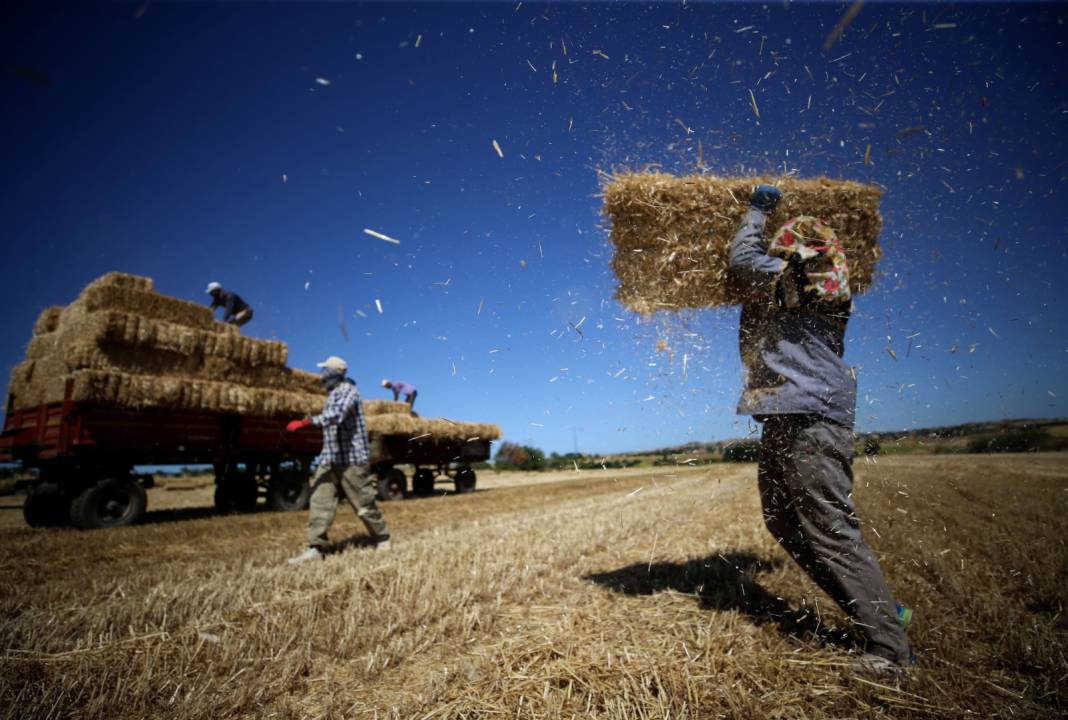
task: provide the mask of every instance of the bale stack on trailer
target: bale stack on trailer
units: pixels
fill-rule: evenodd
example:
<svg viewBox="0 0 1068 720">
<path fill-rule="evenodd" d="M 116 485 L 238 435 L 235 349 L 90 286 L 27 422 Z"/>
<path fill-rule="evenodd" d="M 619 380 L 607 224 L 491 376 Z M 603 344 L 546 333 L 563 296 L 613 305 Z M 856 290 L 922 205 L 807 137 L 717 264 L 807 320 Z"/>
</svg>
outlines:
<svg viewBox="0 0 1068 720">
<path fill-rule="evenodd" d="M 241 336 L 233 326 L 215 322 L 209 308 L 154 292 L 152 279 L 111 272 L 89 284 L 74 302 L 63 308 L 47 308 L 38 319 L 24 360 L 12 370 L 10 393 L 15 410 L 65 400 L 68 382 L 71 386 L 70 401 L 130 409 L 160 408 L 272 416 L 313 413 L 322 404 L 316 375 L 286 367 L 288 350 L 284 343 Z"/>
<path fill-rule="evenodd" d="M 853 182 L 823 178 L 808 179 L 757 177 L 742 178 L 702 176 L 678 177 L 661 173 L 632 173 L 615 176 L 603 187 L 604 211 L 611 222 L 611 238 L 616 250 L 612 265 L 619 282 L 616 299 L 631 310 L 647 315 L 660 311 L 734 305 L 745 301 L 745 290 L 732 281 L 729 272 L 729 248 L 755 185 L 772 183 L 783 191 L 783 199 L 768 219 L 767 228 L 777 228 L 792 216 L 805 215 L 820 217 L 836 231 L 849 260 L 850 286 L 853 293 L 863 293 L 873 282 L 875 266 L 882 253 L 877 241 L 882 222 L 879 212 L 880 187 Z"/>
<path fill-rule="evenodd" d="M 90 283 L 71 305 L 46 308 L 38 318 L 24 361 L 13 368 L 10 389 L 14 410 L 65 401 L 68 382 L 71 386 L 70 401 L 136 410 L 153 408 L 281 418 L 314 414 L 321 410 L 325 394 L 316 374 L 287 367 L 288 349 L 285 343 L 242 336 L 233 325 L 216 322 L 208 307 L 157 293 L 150 278 L 111 272 Z M 369 432 L 453 439 L 496 439 L 501 435 L 497 426 L 413 416 L 406 403 L 372 400 L 364 403 Z"/>
<path fill-rule="evenodd" d="M 72 524 L 84 528 L 114 527 L 136 521 L 145 511 L 147 498 L 137 465 L 211 464 L 216 478 L 215 506 L 227 512 L 253 509 L 264 491 L 271 508 L 293 511 L 306 506 L 311 463 L 321 447 L 320 432 L 285 433 L 286 420 L 321 412 L 326 395 L 317 374 L 287 368 L 288 348 L 284 343 L 241 336 L 235 327 L 216 322 L 208 307 L 157 293 L 150 278 L 111 272 L 89 284 L 69 306 L 46 308 L 37 321 L 23 361 L 13 368 L 0 442 L 0 462 L 18 461 L 39 471 L 23 510 L 31 526 Z M 502 434 L 496 425 L 417 417 L 406 403 L 369 399 L 364 405 L 371 446 L 371 469 L 378 476 L 380 498 L 391 499 L 408 494 L 407 478 L 397 465 L 415 465 L 412 488 L 416 494 L 428 494 L 441 474 L 453 479 L 459 492 L 474 490 L 475 477 L 470 465 L 489 458 L 490 442 Z"/>
</svg>

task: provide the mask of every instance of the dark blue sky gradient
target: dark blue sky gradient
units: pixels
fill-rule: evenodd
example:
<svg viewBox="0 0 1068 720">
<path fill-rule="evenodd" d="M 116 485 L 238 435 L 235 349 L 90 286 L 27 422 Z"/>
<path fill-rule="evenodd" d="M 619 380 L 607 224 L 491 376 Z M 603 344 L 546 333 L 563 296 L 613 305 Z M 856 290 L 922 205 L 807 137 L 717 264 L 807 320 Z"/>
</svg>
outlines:
<svg viewBox="0 0 1068 720">
<path fill-rule="evenodd" d="M 697 171 L 698 141 L 707 173 L 772 172 L 846 177 L 884 185 L 884 258 L 877 287 L 857 301 L 846 357 L 859 370 L 858 430 L 897 429 L 987 419 L 1068 415 L 1066 280 L 1068 140 L 1067 6 L 867 4 L 829 52 L 821 46 L 849 5 L 431 4 L 205 4 L 31 5 L 7 12 L 3 25 L 3 250 L 1 369 L 19 362 L 39 310 L 72 300 L 81 286 L 110 269 L 150 275 L 161 292 L 201 301 L 212 279 L 241 292 L 257 309 L 247 334 L 287 341 L 292 366 L 308 368 L 329 353 L 346 357 L 367 398 L 385 397 L 377 382 L 387 376 L 416 383 L 423 414 L 500 423 L 507 439 L 558 451 L 611 452 L 744 435 L 747 420 L 733 415 L 742 377 L 736 350 L 736 308 L 639 319 L 612 300 L 611 250 L 600 213 L 598 172 L 657 165 L 677 174 Z M 400 239 L 395 246 L 362 233 L 366 227 Z"/>
</svg>

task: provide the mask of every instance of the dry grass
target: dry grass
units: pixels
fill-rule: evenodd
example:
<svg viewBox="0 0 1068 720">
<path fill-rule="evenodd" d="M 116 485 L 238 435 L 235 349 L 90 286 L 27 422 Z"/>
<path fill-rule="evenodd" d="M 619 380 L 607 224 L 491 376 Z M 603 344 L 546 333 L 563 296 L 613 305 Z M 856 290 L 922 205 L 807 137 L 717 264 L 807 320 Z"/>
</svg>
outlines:
<svg viewBox="0 0 1068 720">
<path fill-rule="evenodd" d="M 616 176 L 603 189 L 605 213 L 611 221 L 611 239 L 616 249 L 612 265 L 620 283 L 616 297 L 631 309 L 646 314 L 661 310 L 737 304 L 745 298 L 745 292 L 729 279 L 729 248 L 755 184 L 772 183 L 783 189 L 783 199 L 768 219 L 769 230 L 780 227 L 787 219 L 803 214 L 823 218 L 836 232 L 848 255 L 851 291 L 861 293 L 871 285 L 881 250 L 877 242 L 882 223 L 878 208 L 882 191 L 876 186 L 824 178 L 808 179 L 759 177 L 745 178 L 722 178 L 706 176 L 677 177 L 658 173 L 629 173 Z"/>
<path fill-rule="evenodd" d="M 837 629 L 846 621 L 785 558 L 761 526 L 752 466 L 725 466 L 622 477 L 591 471 L 574 480 L 384 505 L 397 540 L 393 554 L 382 557 L 357 544 L 314 567 L 288 568 L 282 560 L 301 546 L 303 516 L 265 513 L 220 519 L 185 510 L 155 513 L 155 523 L 102 533 L 1 528 L 3 585 L 0 589 L 0 715 L 8 717 L 336 717 L 421 718 L 512 717 L 687 718 L 872 717 L 877 718 L 1054 717 L 1068 708 L 1065 617 L 1068 455 L 907 458 L 858 465 L 857 495 L 868 534 L 899 596 L 919 613 L 911 639 L 922 656 L 917 676 L 901 687 L 857 679 L 846 672 Z M 337 537 L 363 532 L 347 508 L 338 516 Z"/>
</svg>

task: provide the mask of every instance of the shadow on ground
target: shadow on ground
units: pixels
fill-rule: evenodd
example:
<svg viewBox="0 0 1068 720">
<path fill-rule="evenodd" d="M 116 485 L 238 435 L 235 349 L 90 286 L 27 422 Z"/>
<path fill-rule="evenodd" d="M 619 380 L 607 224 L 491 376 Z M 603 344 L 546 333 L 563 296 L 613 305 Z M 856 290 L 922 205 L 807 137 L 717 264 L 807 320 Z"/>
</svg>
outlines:
<svg viewBox="0 0 1068 720">
<path fill-rule="evenodd" d="M 774 570 L 784 564 L 779 559 L 759 557 L 745 550 L 715 554 L 682 562 L 635 563 L 612 571 L 587 575 L 585 579 L 619 593 L 635 596 L 647 596 L 669 590 L 695 597 L 702 609 L 717 611 L 740 611 L 759 625 L 774 624 L 785 634 L 802 639 L 813 638 L 826 645 L 844 648 L 856 648 L 855 641 L 845 632 L 822 625 L 818 616 L 808 608 L 793 608 L 783 599 L 772 594 L 755 579 L 756 575 Z"/>
</svg>

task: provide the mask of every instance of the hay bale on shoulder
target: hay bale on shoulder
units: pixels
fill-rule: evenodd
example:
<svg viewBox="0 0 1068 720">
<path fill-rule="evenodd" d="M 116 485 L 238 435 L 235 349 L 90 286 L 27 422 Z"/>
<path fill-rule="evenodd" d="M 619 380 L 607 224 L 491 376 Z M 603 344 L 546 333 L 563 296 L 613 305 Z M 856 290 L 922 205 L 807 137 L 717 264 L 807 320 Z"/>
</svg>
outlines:
<svg viewBox="0 0 1068 720">
<path fill-rule="evenodd" d="M 611 264 L 619 281 L 617 299 L 631 310 L 646 314 L 662 310 L 732 305 L 745 300 L 745 288 L 738 287 L 729 273 L 729 248 L 755 186 L 766 182 L 782 189 L 784 198 L 766 222 L 769 234 L 790 218 L 802 214 L 820 217 L 836 231 L 848 257 L 851 291 L 862 294 L 871 284 L 881 249 L 877 243 L 882 221 L 878 209 L 882 190 L 876 186 L 825 178 L 807 179 L 759 177 L 749 178 L 726 178 L 703 176 L 676 177 L 668 174 L 636 173 L 619 175 L 603 187 L 604 211 L 612 223 L 610 237 L 616 251 Z"/>
</svg>

